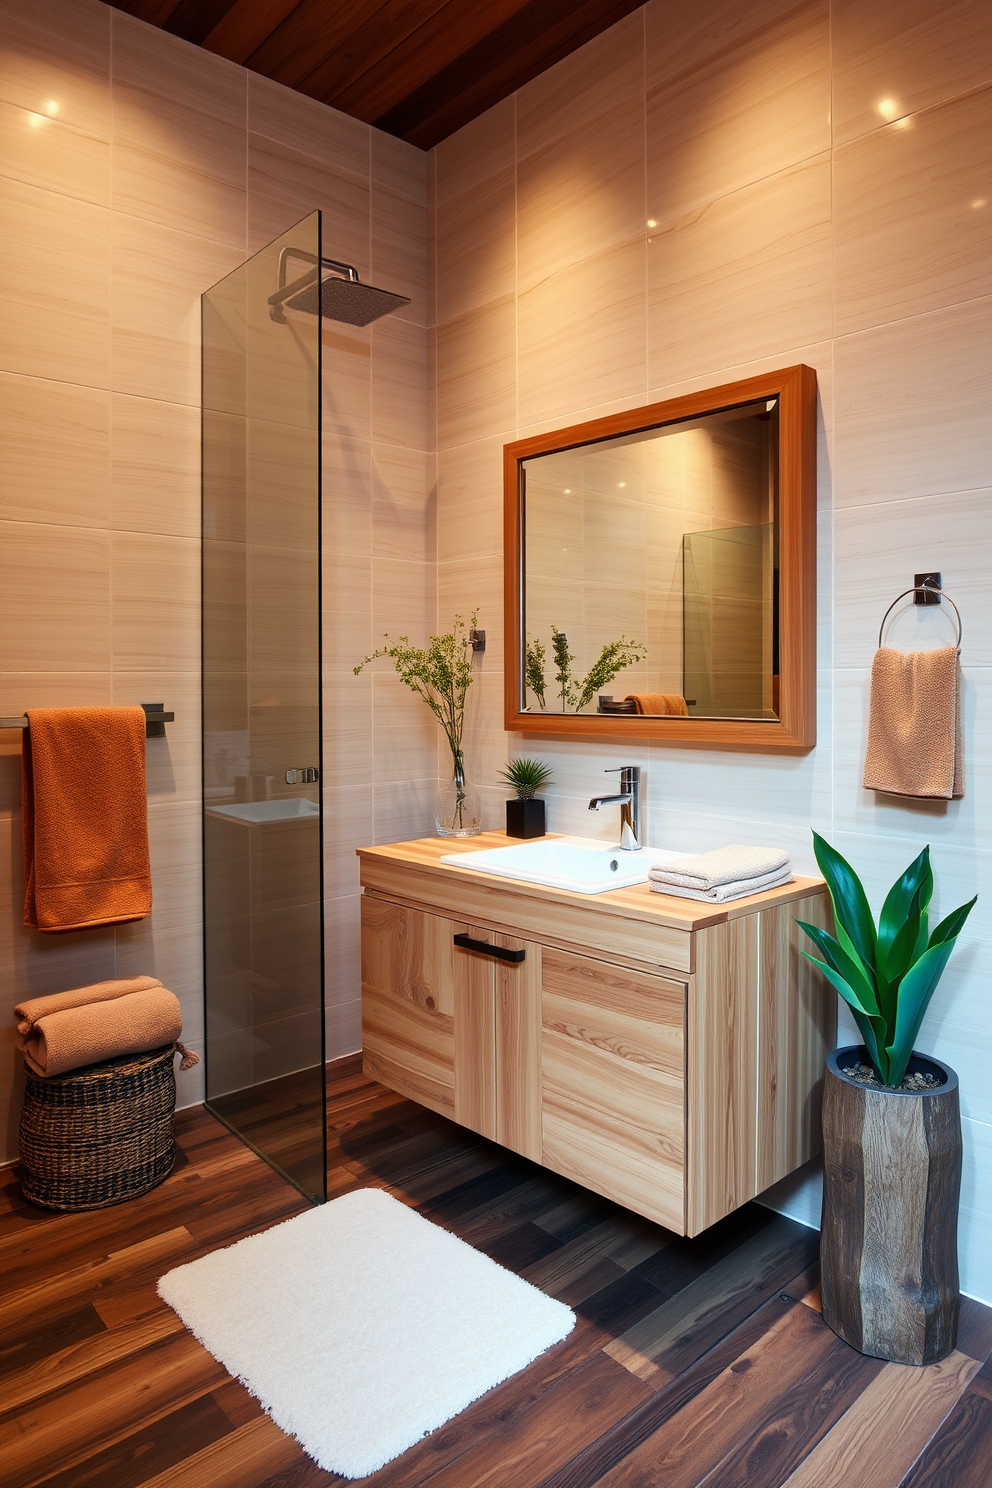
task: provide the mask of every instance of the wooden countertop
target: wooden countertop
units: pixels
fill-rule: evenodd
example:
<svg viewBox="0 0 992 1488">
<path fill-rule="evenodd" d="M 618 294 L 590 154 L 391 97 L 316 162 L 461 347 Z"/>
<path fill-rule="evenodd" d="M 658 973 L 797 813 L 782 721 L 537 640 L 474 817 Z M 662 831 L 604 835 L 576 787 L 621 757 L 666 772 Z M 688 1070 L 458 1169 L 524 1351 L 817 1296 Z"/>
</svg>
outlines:
<svg viewBox="0 0 992 1488">
<path fill-rule="evenodd" d="M 585 894 L 440 863 L 441 856 L 523 844 L 520 839 L 510 838 L 501 832 L 485 832 L 471 838 L 446 838 L 434 837 L 356 850 L 361 861 L 403 864 L 429 875 L 453 876 L 456 881 L 484 886 L 494 896 L 524 896 L 554 904 L 580 905 L 590 913 L 639 920 L 687 932 L 732 920 L 765 908 L 792 902 L 823 891 L 823 879 L 797 876 L 790 884 L 719 905 L 654 892 L 645 884 L 593 894 Z"/>
</svg>

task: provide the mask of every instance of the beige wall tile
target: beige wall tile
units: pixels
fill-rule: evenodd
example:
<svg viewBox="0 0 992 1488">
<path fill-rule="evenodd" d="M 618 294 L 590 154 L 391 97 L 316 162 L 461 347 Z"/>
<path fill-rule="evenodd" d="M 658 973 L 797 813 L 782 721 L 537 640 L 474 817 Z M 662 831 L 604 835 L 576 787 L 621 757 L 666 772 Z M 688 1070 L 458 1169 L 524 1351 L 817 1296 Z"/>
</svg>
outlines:
<svg viewBox="0 0 992 1488">
<path fill-rule="evenodd" d="M 470 189 L 495 172 L 513 166 L 515 146 L 515 97 L 505 99 L 440 143 L 432 153 L 435 176 L 435 203 L 439 204 L 448 197 Z"/>
<path fill-rule="evenodd" d="M 62 672 L 48 671 L 35 673 L 11 671 L 0 673 L 0 715 L 17 717 L 30 707 L 93 706 L 109 705 L 111 701 L 111 676 L 109 672 Z M 21 808 L 21 763 L 23 732 L 19 729 L 0 730 L 0 817 L 17 816 Z"/>
<path fill-rule="evenodd" d="M 880 127 L 883 123 L 959 95 L 992 81 L 992 17 L 986 7 L 969 0 L 948 0 L 937 8 L 925 0 L 880 0 L 869 7 L 856 0 L 837 0 L 833 8 L 834 136 L 837 144 Z"/>
<path fill-rule="evenodd" d="M 373 779 L 372 758 L 372 675 L 367 671 L 357 678 L 352 669 L 331 671 L 325 666 L 323 677 L 324 718 L 323 775 L 325 788 L 345 787 L 353 783 L 371 784 Z M 360 661 L 365 653 L 356 651 L 353 660 Z"/>
<path fill-rule="evenodd" d="M 10 180 L 0 181 L 0 368 L 30 376 L 104 387 L 109 384 L 110 212 L 86 202 Z"/>
<path fill-rule="evenodd" d="M 3 521 L 0 542 L 0 632 L 4 637 L 4 656 L 7 670 L 105 671 L 109 669 L 110 569 L 109 534 L 93 529 Z"/>
<path fill-rule="evenodd" d="M 372 448 L 372 557 L 427 561 L 434 561 L 436 520 L 434 488 L 429 478 L 432 461 L 424 452 L 382 443 Z"/>
<path fill-rule="evenodd" d="M 992 367 L 992 300 L 988 298 L 839 339 L 836 344 L 835 491 L 838 506 L 979 488 L 988 484 L 988 451 L 992 437 L 992 405 L 988 396 Z"/>
<path fill-rule="evenodd" d="M 111 270 L 113 277 L 112 338 L 113 387 L 117 391 L 197 407 L 200 403 L 200 296 L 241 262 L 243 251 L 136 217 L 114 214 Z"/>
<path fill-rule="evenodd" d="M 110 395 L 103 390 L 11 374 L 0 374 L 0 516 L 11 520 L 67 523 L 74 526 L 107 527 L 110 520 Z"/>
<path fill-rule="evenodd" d="M 830 259 L 830 161 L 818 159 L 736 192 L 652 235 L 649 244 L 650 304 L 650 385 L 656 385 L 792 348 L 831 335 Z"/>
<path fill-rule="evenodd" d="M 461 614 L 467 623 L 472 612 L 478 611 L 478 627 L 486 631 L 486 651 L 476 658 L 484 672 L 501 671 L 503 664 L 503 568 L 500 556 L 479 557 L 438 564 L 438 624 L 447 630 L 455 614 Z"/>
<path fill-rule="evenodd" d="M 511 431 L 516 423 L 516 308 L 514 298 L 507 296 L 437 327 L 436 347 L 437 367 L 437 441 L 439 450 Z"/>
<path fill-rule="evenodd" d="M 378 444 L 400 444 L 412 449 L 426 450 L 428 446 L 426 395 L 426 334 L 422 326 L 389 316 L 374 324 L 372 332 L 371 437 Z"/>
<path fill-rule="evenodd" d="M 412 202 L 425 206 L 427 202 L 427 172 L 428 154 L 419 148 L 373 127 L 370 131 L 371 141 L 371 177 L 373 190 L 382 189 L 405 197 Z"/>
<path fill-rule="evenodd" d="M 357 848 L 373 842 L 373 789 L 371 785 L 361 784 L 324 790 L 324 859 L 325 893 L 332 898 L 358 893 L 360 889 Z"/>
<path fill-rule="evenodd" d="M 370 259 L 370 207 L 368 178 L 337 169 L 308 155 L 260 135 L 248 135 L 248 253 L 253 253 L 318 208 L 324 213 L 322 248 L 323 256 L 344 261 L 356 267 L 362 277 L 367 277 Z"/>
<path fill-rule="evenodd" d="M 835 217 L 835 326 L 837 335 L 977 297 L 992 291 L 992 89 L 988 89 L 912 116 L 875 131 L 836 152 L 834 169 Z"/>
<path fill-rule="evenodd" d="M 830 62 L 827 0 L 815 0 L 738 46 L 676 79 L 667 79 L 648 93 L 648 136 L 647 216 L 663 223 L 829 148 Z"/>
<path fill-rule="evenodd" d="M 322 532 L 326 559 L 343 559 L 348 556 L 368 562 L 372 538 L 372 456 L 370 446 L 363 441 L 336 434 L 325 422 L 323 445 L 323 481 Z"/>
<path fill-rule="evenodd" d="M 368 177 L 370 168 L 370 138 L 372 131 L 369 126 L 254 72 L 248 72 L 248 126 L 251 132 L 267 137 L 315 159 L 361 176 Z"/>
<path fill-rule="evenodd" d="M 440 451 L 437 460 L 437 533 L 438 559 L 445 561 L 463 560 L 483 555 L 502 555 L 503 459 L 503 441 L 497 437 Z"/>
<path fill-rule="evenodd" d="M 598 116 L 612 113 L 621 97 L 630 96 L 644 100 L 644 39 L 642 11 L 624 18 L 521 88 L 517 94 L 517 150 L 519 159 L 574 130 L 581 116 L 592 129 L 599 129 Z"/>
<path fill-rule="evenodd" d="M 473 786 L 503 789 L 497 773 L 505 767 L 508 749 L 508 737 L 503 728 L 503 674 L 494 670 L 482 670 L 482 666 L 469 692 L 466 704 L 466 773 Z M 438 774 L 441 779 L 449 778 L 451 758 L 447 743 L 441 736 L 438 753 Z"/>
<path fill-rule="evenodd" d="M 360 923 L 361 895 L 350 895 L 326 900 L 324 906 L 325 942 L 325 1005 L 329 1013 L 343 1004 L 352 1003 L 361 998 L 360 943 Z"/>
<path fill-rule="evenodd" d="M 409 297 L 412 303 L 391 313 L 397 318 L 423 325 L 427 322 L 427 289 L 426 208 L 422 201 L 412 200 L 408 195 L 373 185 L 371 196 L 371 249 L 370 282 L 379 287 Z"/>
<path fill-rule="evenodd" d="M 374 776 L 376 788 L 389 782 L 436 777 L 439 726 L 428 706 L 393 674 L 385 672 L 374 676 L 373 682 L 374 736 Z"/>
<path fill-rule="evenodd" d="M 104 206 L 110 204 L 110 147 L 108 142 L 49 116 L 0 101 L 0 158 L 5 176 L 39 187 L 59 192 Z"/>
<path fill-rule="evenodd" d="M 199 48 L 193 48 L 119 12 L 113 16 L 113 186 L 114 209 L 243 249 L 245 240 L 245 201 L 247 74 L 242 69 Z"/>
<path fill-rule="evenodd" d="M 175 722 L 165 725 L 166 737 L 146 740 L 146 778 L 149 803 L 154 804 L 176 800 L 200 802 L 201 774 L 200 679 L 198 670 L 177 672 L 150 671 L 146 672 L 114 671 L 112 682 L 112 701 L 115 706 L 132 706 L 139 703 L 162 702 L 164 708 L 176 714 Z"/>
<path fill-rule="evenodd" d="M 0 20 L 0 99 L 34 112 L 46 114 L 104 141 L 110 140 L 110 8 L 93 0 L 77 0 L 70 6 L 63 0 L 2 0 Z"/>
<path fill-rule="evenodd" d="M 518 287 L 524 290 L 561 268 L 646 232 L 644 99 L 640 91 L 623 96 L 611 110 L 600 115 L 592 128 L 587 121 L 519 160 L 517 176 L 517 259 Z"/>
<path fill-rule="evenodd" d="M 438 785 L 436 776 L 419 780 L 404 780 L 376 785 L 374 796 L 374 836 L 371 840 L 378 844 L 409 840 L 435 834 L 435 803 Z"/>
<path fill-rule="evenodd" d="M 437 617 L 436 573 L 435 564 L 372 557 L 372 611 L 373 637 L 376 647 L 383 644 L 385 634 L 394 642 L 402 635 L 407 635 L 414 646 L 424 646 L 435 629 Z M 381 662 L 375 669 L 376 675 L 387 666 Z"/>
<path fill-rule="evenodd" d="M 112 399 L 112 472 L 113 526 L 119 530 L 152 532 L 176 536 L 199 537 L 200 527 L 200 415 L 194 407 L 116 393 Z"/>
<path fill-rule="evenodd" d="M 325 1025 L 325 1040 L 326 1058 L 330 1061 L 360 1050 L 362 1046 L 361 1027 L 361 998 L 334 1005 L 327 1010 Z"/>
<path fill-rule="evenodd" d="M 166 671 L 198 670 L 200 654 L 200 597 L 199 544 L 195 539 L 159 536 L 145 533 L 117 532 L 112 534 L 113 593 L 113 654 L 115 670 Z"/>
<path fill-rule="evenodd" d="M 592 256 L 555 274 L 518 296 L 518 421 L 521 425 L 560 415 L 567 418 L 610 397 L 633 395 L 646 388 L 645 303 L 646 259 L 644 241 L 640 238 Z"/>
<path fill-rule="evenodd" d="M 767 29 L 796 8 L 794 0 L 751 0 L 744 6 L 737 0 L 709 0 L 706 5 L 691 9 L 674 0 L 650 0 L 644 8 L 647 60 L 646 72 L 649 91 L 668 78 L 676 78 L 726 53 L 731 54 L 756 34 Z"/>
<path fill-rule="evenodd" d="M 327 674 L 349 671 L 379 644 L 379 638 L 372 638 L 372 582 L 371 561 L 368 555 L 339 555 L 330 550 L 325 550 L 323 566 L 323 611 L 324 633 L 323 665 Z"/>
<path fill-rule="evenodd" d="M 515 200 L 515 173 L 511 164 L 463 192 L 447 196 L 436 209 L 436 318 L 445 322 L 514 292 L 516 275 L 514 214 Z"/>
<path fill-rule="evenodd" d="M 985 489 L 840 508 L 835 516 L 835 666 L 868 668 L 877 643 L 879 624 L 888 605 L 913 582 L 913 574 L 935 568 L 943 574 L 943 585 L 964 616 L 964 660 L 969 667 L 992 667 L 992 599 L 986 579 L 986 548 L 992 521 L 992 491 Z M 886 627 L 887 644 L 906 650 L 953 643 L 957 636 L 957 624 L 950 606 L 917 606 L 907 599 L 894 612 Z"/>
</svg>

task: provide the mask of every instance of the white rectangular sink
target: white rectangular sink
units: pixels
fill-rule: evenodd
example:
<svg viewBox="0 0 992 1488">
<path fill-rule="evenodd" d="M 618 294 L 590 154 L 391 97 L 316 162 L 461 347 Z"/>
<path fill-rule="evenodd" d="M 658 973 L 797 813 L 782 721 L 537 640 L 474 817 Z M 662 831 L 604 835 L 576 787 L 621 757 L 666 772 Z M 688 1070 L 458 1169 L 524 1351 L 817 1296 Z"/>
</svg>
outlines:
<svg viewBox="0 0 992 1488">
<path fill-rule="evenodd" d="M 446 855 L 439 859 L 442 863 L 586 894 L 594 894 L 647 882 L 650 867 L 685 857 L 685 853 L 652 848 L 626 851 L 598 840 L 578 837 L 563 837 L 507 847 Z"/>
<path fill-rule="evenodd" d="M 245 823 L 256 824 L 319 817 L 319 806 L 316 802 L 303 798 L 287 798 L 279 800 L 260 801 L 226 806 L 211 806 L 207 808 L 210 813 Z"/>
</svg>

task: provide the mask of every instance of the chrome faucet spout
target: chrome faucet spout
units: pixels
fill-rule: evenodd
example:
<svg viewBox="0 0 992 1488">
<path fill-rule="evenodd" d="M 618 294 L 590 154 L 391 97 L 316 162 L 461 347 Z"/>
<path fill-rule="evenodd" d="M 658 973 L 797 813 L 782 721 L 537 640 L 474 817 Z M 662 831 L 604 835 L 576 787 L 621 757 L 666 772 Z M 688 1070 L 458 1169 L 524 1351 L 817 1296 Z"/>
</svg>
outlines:
<svg viewBox="0 0 992 1488">
<path fill-rule="evenodd" d="M 597 810 L 601 805 L 614 804 L 621 806 L 621 838 L 620 847 L 625 850 L 635 851 L 639 849 L 639 809 L 640 771 L 639 767 L 620 767 L 620 779 L 621 792 L 610 795 L 593 797 L 589 803 L 589 810 Z"/>
</svg>

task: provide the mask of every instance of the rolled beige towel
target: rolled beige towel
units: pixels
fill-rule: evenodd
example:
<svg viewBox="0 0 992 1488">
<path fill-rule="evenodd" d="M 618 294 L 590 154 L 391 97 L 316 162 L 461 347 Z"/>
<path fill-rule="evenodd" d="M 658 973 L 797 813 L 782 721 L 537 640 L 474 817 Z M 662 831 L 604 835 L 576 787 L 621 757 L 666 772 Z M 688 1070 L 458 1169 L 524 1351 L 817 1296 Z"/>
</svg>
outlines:
<svg viewBox="0 0 992 1488">
<path fill-rule="evenodd" d="M 120 1056 L 145 1052 L 175 1042 L 184 1054 L 183 1068 L 197 1061 L 197 1057 L 177 1044 L 182 1031 L 181 1009 L 175 994 L 158 985 L 107 1000 L 65 1008 L 37 1018 L 27 1033 L 19 1033 L 17 1041 L 32 1072 L 42 1077 L 51 1076 Z"/>
<path fill-rule="evenodd" d="M 17 1005 L 14 1010 L 18 1023 L 18 1033 L 27 1034 L 38 1020 L 53 1013 L 90 1004 L 113 1000 L 138 992 L 163 986 L 158 979 L 150 976 L 139 976 L 134 978 L 110 980 L 25 1001 Z"/>
</svg>

